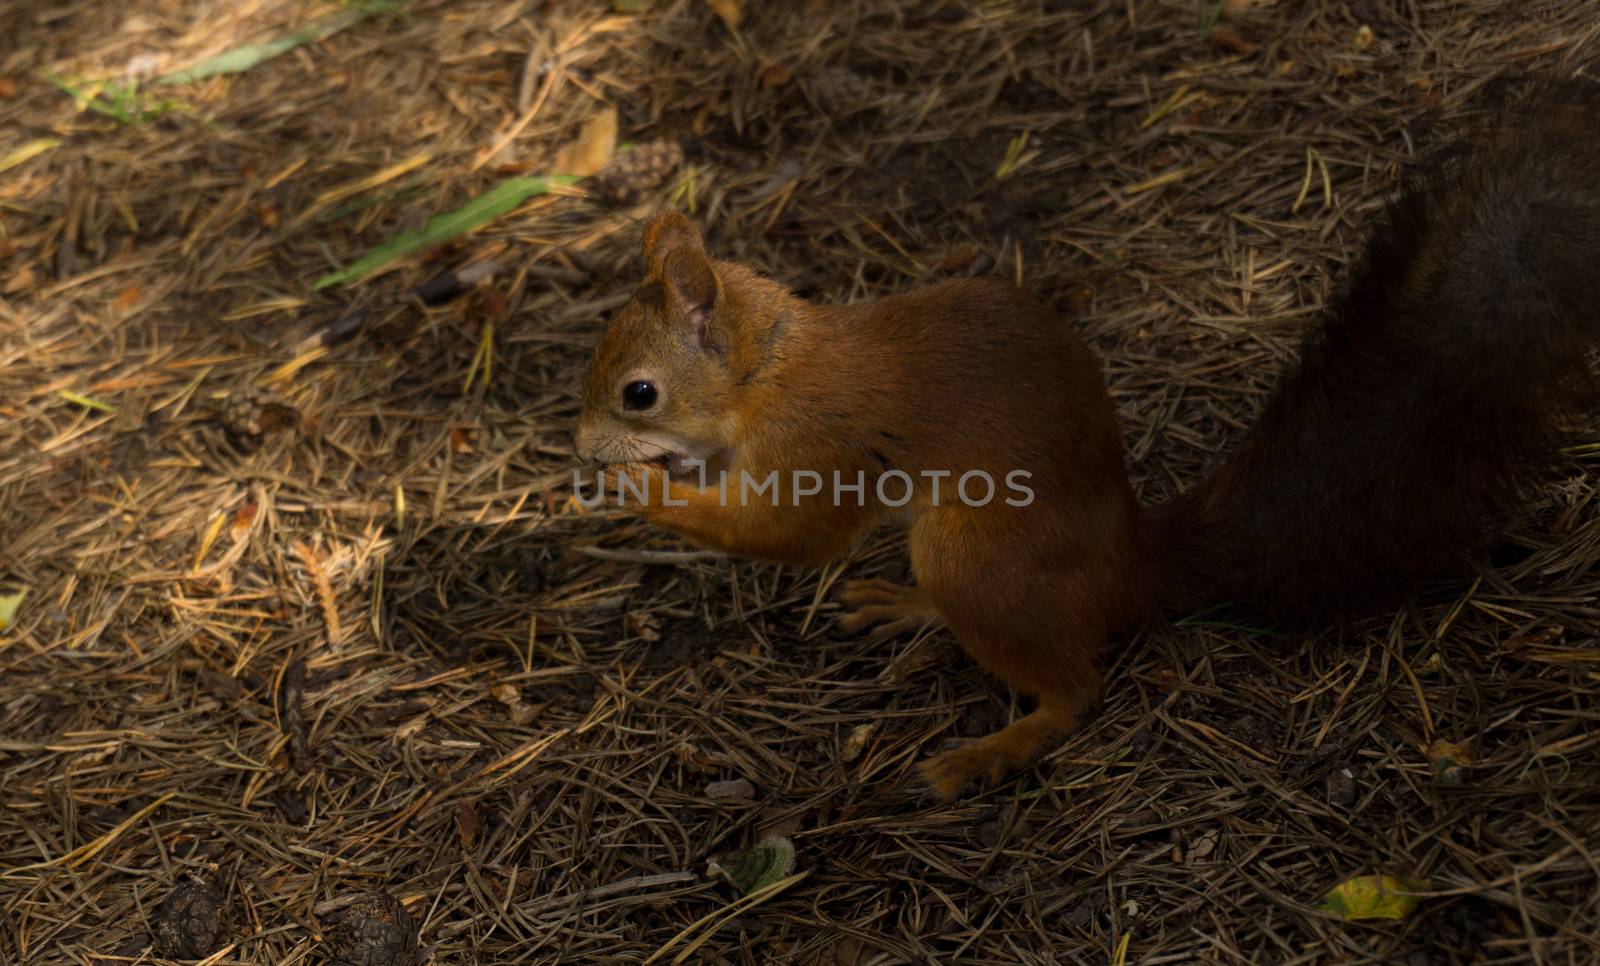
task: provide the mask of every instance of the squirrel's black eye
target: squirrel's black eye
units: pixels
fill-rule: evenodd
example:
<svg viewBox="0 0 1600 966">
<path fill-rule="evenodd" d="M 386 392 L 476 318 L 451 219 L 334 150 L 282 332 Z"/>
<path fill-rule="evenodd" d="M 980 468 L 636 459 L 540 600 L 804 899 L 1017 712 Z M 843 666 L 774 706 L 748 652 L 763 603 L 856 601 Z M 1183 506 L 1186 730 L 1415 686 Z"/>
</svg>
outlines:
<svg viewBox="0 0 1600 966">
<path fill-rule="evenodd" d="M 648 409 L 655 405 L 658 395 L 655 385 L 651 382 L 643 380 L 628 383 L 623 390 L 623 404 L 625 410 L 643 410 Z"/>
</svg>

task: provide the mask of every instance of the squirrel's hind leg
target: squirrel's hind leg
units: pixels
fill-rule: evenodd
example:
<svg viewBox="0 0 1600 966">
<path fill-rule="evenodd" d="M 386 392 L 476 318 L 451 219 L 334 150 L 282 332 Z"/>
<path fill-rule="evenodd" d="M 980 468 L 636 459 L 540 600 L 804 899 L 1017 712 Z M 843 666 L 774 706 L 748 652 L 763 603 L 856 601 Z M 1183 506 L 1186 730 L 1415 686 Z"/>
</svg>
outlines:
<svg viewBox="0 0 1600 966">
<path fill-rule="evenodd" d="M 921 772 L 936 793 L 948 800 L 973 778 L 997 779 L 1028 763 L 1074 727 L 1100 694 L 1101 676 L 1099 666 L 1120 601 L 1115 590 L 1119 576 L 1092 542 L 1096 533 L 1088 526 L 1063 530 L 1059 538 L 1042 545 L 1028 519 L 975 521 L 969 516 L 982 510 L 951 507 L 927 512 L 911 530 L 912 571 L 965 651 L 979 664 L 1017 690 L 1037 698 L 1036 710 L 999 731 L 943 752 L 923 764 Z M 981 523 L 986 533 L 982 542 L 966 538 Z"/>
</svg>

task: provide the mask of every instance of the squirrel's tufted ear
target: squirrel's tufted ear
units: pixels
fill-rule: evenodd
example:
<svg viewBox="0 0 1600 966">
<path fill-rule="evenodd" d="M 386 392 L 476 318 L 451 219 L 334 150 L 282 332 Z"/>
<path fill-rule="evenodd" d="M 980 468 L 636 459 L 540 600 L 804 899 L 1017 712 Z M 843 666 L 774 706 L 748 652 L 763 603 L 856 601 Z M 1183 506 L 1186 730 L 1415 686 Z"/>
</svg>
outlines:
<svg viewBox="0 0 1600 966">
<path fill-rule="evenodd" d="M 704 256 L 704 245 L 699 231 L 690 220 L 679 211 L 670 208 L 662 211 L 649 221 L 644 229 L 643 238 L 644 251 L 652 270 L 659 270 L 670 252 L 681 249 L 693 250 Z"/>
<path fill-rule="evenodd" d="M 718 297 L 719 284 L 703 245 L 699 232 L 691 222 L 678 211 L 668 209 L 651 220 L 644 230 L 644 246 L 652 274 L 659 274 L 688 317 L 699 327 L 702 341 L 707 338 L 706 328 Z"/>
</svg>

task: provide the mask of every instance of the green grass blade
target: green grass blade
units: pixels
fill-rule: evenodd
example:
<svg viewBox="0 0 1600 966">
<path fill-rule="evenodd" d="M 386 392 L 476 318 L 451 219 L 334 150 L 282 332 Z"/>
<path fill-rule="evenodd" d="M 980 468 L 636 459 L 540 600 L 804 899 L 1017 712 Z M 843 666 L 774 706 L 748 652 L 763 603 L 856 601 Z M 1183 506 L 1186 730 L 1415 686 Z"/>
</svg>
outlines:
<svg viewBox="0 0 1600 966">
<path fill-rule="evenodd" d="M 158 77 L 154 83 L 162 85 L 176 85 L 221 75 L 241 73 L 297 47 L 324 39 L 364 19 L 370 11 L 366 8 L 344 10 L 321 19 L 303 28 L 271 40 L 230 49 L 180 70 Z"/>
<path fill-rule="evenodd" d="M 52 84 L 73 98 L 78 111 L 92 111 L 114 119 L 125 125 L 138 125 L 163 116 L 174 111 L 186 111 L 177 101 L 163 100 L 151 103 L 148 97 L 141 97 L 136 82 L 122 83 L 107 81 L 91 81 L 81 78 L 65 77 L 46 69 L 40 73 Z"/>
<path fill-rule="evenodd" d="M 73 404 L 107 413 L 117 413 L 117 407 L 101 400 L 66 390 L 61 388 L 57 394 L 63 399 Z"/>
<path fill-rule="evenodd" d="M 580 179 L 574 176 L 540 176 L 516 178 L 503 182 L 457 209 L 434 216 L 420 229 L 397 236 L 347 267 L 325 275 L 313 285 L 313 291 L 357 281 L 413 252 L 448 241 L 473 230 L 515 209 L 528 198 L 547 192 L 551 187 L 573 183 Z"/>
</svg>

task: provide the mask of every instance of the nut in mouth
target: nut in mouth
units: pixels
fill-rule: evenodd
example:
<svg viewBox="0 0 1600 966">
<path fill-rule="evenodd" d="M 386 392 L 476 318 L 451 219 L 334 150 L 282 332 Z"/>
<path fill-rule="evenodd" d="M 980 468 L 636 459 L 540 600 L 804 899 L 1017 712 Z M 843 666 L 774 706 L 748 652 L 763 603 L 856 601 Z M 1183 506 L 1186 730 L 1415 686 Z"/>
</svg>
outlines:
<svg viewBox="0 0 1600 966">
<path fill-rule="evenodd" d="M 675 452 L 667 451 L 646 459 L 602 461 L 597 463 L 598 470 L 603 471 L 634 466 L 654 466 L 665 470 L 669 476 L 677 476 L 683 469 L 683 458 L 681 454 Z"/>
</svg>

